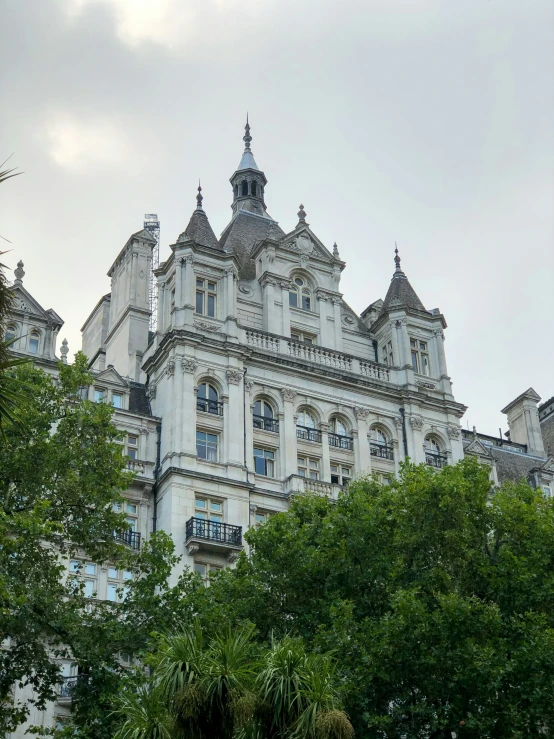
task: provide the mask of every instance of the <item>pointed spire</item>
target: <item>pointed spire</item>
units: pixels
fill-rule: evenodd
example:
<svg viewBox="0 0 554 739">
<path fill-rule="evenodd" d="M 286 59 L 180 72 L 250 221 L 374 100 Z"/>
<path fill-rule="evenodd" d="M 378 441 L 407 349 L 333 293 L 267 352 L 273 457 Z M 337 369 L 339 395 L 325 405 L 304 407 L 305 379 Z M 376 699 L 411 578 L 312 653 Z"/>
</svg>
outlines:
<svg viewBox="0 0 554 739">
<path fill-rule="evenodd" d="M 395 255 L 394 259 L 396 267 L 396 272 L 402 272 L 401 268 L 400 263 L 401 265 L 401 260 L 399 256 L 399 252 L 397 247 L 397 243 L 395 240 Z"/>
<path fill-rule="evenodd" d="M 245 135 L 242 137 L 245 144 L 245 148 L 237 171 L 248 169 L 254 169 L 260 171 L 255 161 L 251 148 L 252 137 L 250 134 L 250 126 L 247 112 L 247 116 L 245 128 Z"/>
<path fill-rule="evenodd" d="M 406 307 L 422 311 L 426 310 L 410 283 L 406 275 L 401 268 L 401 261 L 397 245 L 395 240 L 395 255 L 394 259 L 395 265 L 395 270 L 386 296 L 383 304 L 382 311 L 402 307 Z"/>
<path fill-rule="evenodd" d="M 203 197 L 201 193 L 202 191 L 200 180 L 199 178 L 199 184 L 197 189 L 198 193 L 196 197 L 197 205 L 197 210 L 202 210 L 202 205 Z"/>
<path fill-rule="evenodd" d="M 245 129 L 245 134 L 243 138 L 243 139 L 245 143 L 245 150 L 250 149 L 250 143 L 252 140 L 252 138 L 250 134 L 250 129 L 248 117 L 248 111 L 247 114 Z"/>
<path fill-rule="evenodd" d="M 22 260 L 18 260 L 17 267 L 14 272 L 15 278 L 14 284 L 18 285 L 22 285 L 23 277 L 25 276 L 25 272 L 23 268 L 24 264 Z"/>
</svg>

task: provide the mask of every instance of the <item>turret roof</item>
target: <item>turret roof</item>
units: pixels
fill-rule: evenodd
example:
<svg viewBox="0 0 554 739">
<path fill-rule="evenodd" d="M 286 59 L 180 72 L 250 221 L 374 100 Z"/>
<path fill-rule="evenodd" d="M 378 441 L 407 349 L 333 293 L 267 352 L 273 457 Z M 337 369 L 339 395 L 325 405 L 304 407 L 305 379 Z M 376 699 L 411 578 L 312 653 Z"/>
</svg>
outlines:
<svg viewBox="0 0 554 739">
<path fill-rule="evenodd" d="M 414 290 L 405 274 L 400 267 L 400 258 L 398 254 L 398 250 L 396 247 L 395 252 L 395 257 L 396 269 L 392 279 L 382 307 L 382 312 L 396 308 L 404 307 L 426 312 L 426 309 Z"/>
<path fill-rule="evenodd" d="M 217 249 L 221 249 L 216 236 L 202 207 L 202 199 L 201 191 L 202 189 L 199 183 L 197 199 L 197 207 L 193 213 L 185 230 L 179 237 L 177 241 L 183 241 L 190 240 L 201 246 L 207 246 Z"/>
</svg>

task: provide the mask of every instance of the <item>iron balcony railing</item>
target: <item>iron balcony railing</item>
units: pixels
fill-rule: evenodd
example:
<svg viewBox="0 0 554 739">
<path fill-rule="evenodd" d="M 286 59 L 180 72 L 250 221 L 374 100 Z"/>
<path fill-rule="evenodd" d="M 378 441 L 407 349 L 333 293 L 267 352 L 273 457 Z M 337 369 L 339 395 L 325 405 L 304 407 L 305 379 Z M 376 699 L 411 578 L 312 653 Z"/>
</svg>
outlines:
<svg viewBox="0 0 554 739">
<path fill-rule="evenodd" d="M 443 454 L 434 452 L 425 451 L 425 458 L 426 464 L 432 467 L 439 469 L 445 467 L 447 464 L 447 456 Z"/>
<path fill-rule="evenodd" d="M 139 550 L 141 543 L 141 535 L 139 532 L 129 531 L 123 532 L 115 532 L 113 537 L 117 540 L 125 544 L 134 550 Z"/>
<path fill-rule="evenodd" d="M 191 517 L 186 524 L 186 540 L 197 538 L 212 542 L 216 542 L 236 546 L 242 546 L 242 527 L 215 521 L 202 519 L 195 517 Z"/>
<path fill-rule="evenodd" d="M 389 445 L 372 442 L 370 444 L 370 454 L 381 459 L 394 460 L 393 447 Z"/>
<path fill-rule="evenodd" d="M 254 414 L 253 417 L 253 428 L 271 432 L 278 433 L 279 431 L 279 421 L 274 419 Z"/>
<path fill-rule="evenodd" d="M 79 679 L 79 676 L 63 676 L 63 681 L 60 686 L 58 694 L 60 698 L 72 698 L 72 693 Z"/>
<path fill-rule="evenodd" d="M 222 416 L 223 414 L 223 403 L 219 401 L 211 400 L 203 398 L 197 398 L 197 409 L 198 411 L 212 414 Z"/>
<path fill-rule="evenodd" d="M 321 442 L 321 433 L 319 430 L 303 426 L 296 426 L 297 438 L 310 441 L 317 442 Z"/>
<path fill-rule="evenodd" d="M 333 433 L 328 434 L 329 441 L 329 445 L 335 447 L 347 450 L 353 450 L 353 438 L 346 436 Z"/>
</svg>

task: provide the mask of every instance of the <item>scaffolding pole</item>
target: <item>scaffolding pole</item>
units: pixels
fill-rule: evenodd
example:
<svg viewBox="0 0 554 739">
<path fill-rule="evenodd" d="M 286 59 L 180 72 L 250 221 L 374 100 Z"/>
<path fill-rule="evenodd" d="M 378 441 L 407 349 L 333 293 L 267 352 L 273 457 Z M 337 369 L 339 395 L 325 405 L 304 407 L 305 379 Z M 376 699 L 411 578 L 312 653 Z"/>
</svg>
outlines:
<svg viewBox="0 0 554 739">
<path fill-rule="evenodd" d="M 156 242 L 152 249 L 152 260 L 150 273 L 149 292 L 150 321 L 149 326 L 150 331 L 155 332 L 157 323 L 157 309 L 158 301 L 157 282 L 154 272 L 159 266 L 160 225 L 157 214 L 145 214 L 144 219 L 144 228 L 152 235 Z"/>
</svg>

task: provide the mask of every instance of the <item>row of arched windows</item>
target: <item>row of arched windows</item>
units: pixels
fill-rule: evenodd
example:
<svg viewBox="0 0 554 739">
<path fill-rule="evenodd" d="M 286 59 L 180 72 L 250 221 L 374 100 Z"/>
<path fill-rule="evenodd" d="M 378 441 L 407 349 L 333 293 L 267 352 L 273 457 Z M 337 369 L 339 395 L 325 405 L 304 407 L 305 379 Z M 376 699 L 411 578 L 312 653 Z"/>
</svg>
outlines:
<svg viewBox="0 0 554 739">
<path fill-rule="evenodd" d="M 38 354 L 40 345 L 40 332 L 34 329 L 29 332 L 27 346 L 27 351 L 32 354 Z M 17 337 L 17 327 L 13 324 L 8 324 L 4 338 L 6 342 L 13 342 Z"/>
<path fill-rule="evenodd" d="M 264 192 L 264 188 L 255 180 L 249 181 L 245 179 L 240 182 L 242 183 L 234 185 L 234 192 L 235 198 L 239 197 L 239 193 L 241 197 L 246 197 L 250 196 L 255 197 L 263 197 Z"/>
</svg>

